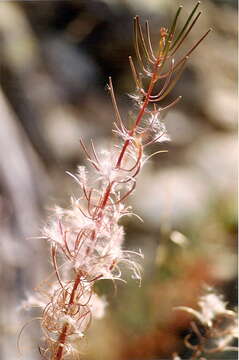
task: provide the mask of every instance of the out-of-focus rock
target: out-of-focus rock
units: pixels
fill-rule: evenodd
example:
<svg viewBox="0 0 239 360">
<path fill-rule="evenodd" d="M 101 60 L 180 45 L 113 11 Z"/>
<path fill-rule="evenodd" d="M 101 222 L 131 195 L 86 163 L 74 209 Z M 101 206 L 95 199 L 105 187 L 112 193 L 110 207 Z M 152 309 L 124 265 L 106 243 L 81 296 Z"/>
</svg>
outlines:
<svg viewBox="0 0 239 360">
<path fill-rule="evenodd" d="M 138 188 L 133 199 L 135 211 L 143 218 L 148 226 L 159 227 L 161 222 L 165 220 L 174 226 L 182 225 L 196 218 L 203 216 L 206 208 L 209 196 L 209 189 L 201 173 L 195 168 L 171 167 L 167 169 L 163 169 L 154 174 L 150 172 L 146 173 L 146 169 L 144 169 L 144 176 L 139 181 Z"/>
<path fill-rule="evenodd" d="M 55 77 L 55 81 L 59 83 L 63 92 L 74 99 L 78 99 L 88 91 L 92 91 L 92 88 L 95 84 L 99 75 L 99 69 L 91 56 L 79 48 L 77 48 L 75 44 L 71 43 L 69 39 L 63 37 L 57 36 L 48 38 L 44 45 L 45 54 L 52 73 Z"/>
<path fill-rule="evenodd" d="M 230 89 L 222 88 L 215 89 L 207 93 L 206 107 L 205 109 L 208 115 L 214 123 L 225 129 L 232 130 L 237 127 L 237 111 L 238 101 L 236 92 L 229 88 Z"/>
<path fill-rule="evenodd" d="M 167 115 L 165 122 L 168 132 L 174 146 L 175 145 L 184 146 L 193 141 L 201 135 L 203 131 L 202 123 L 196 119 L 192 119 L 186 114 L 176 109 L 170 111 Z"/>
<path fill-rule="evenodd" d="M 92 130 L 92 126 L 86 123 L 79 118 L 70 106 L 55 106 L 47 113 L 43 120 L 44 137 L 47 142 L 50 146 L 51 150 L 56 157 L 57 158 L 66 161 L 70 161 L 76 157 L 76 155 L 79 160 L 79 153 L 81 153 L 81 147 L 79 141 L 82 138 L 87 139 Z"/>
<path fill-rule="evenodd" d="M 200 22 L 201 32 L 212 26 L 213 31 L 208 38 L 201 45 L 201 50 L 204 56 L 192 56 L 191 61 L 196 70 L 201 89 L 198 93 L 198 101 L 203 112 L 209 121 L 223 129 L 230 130 L 236 128 L 237 118 L 237 93 L 236 88 L 237 66 L 237 55 L 236 51 L 237 47 L 236 43 L 237 35 L 237 15 L 234 9 L 227 6 L 219 7 L 211 2 L 207 2 L 207 10 L 203 19 L 204 22 Z"/>
<path fill-rule="evenodd" d="M 36 39 L 33 34 L 31 28 L 28 23 L 23 13 L 18 4 L 14 2 L 10 3 L 5 2 L 1 2 L 0 21 L 1 49 L 2 57 L 5 62 L 16 71 L 21 74 L 28 72 L 36 64 L 38 57 L 38 51 Z"/>
<path fill-rule="evenodd" d="M 236 189 L 237 178 L 236 177 L 237 155 L 237 143 L 236 136 L 230 135 L 224 135 L 214 134 L 205 136 L 191 146 L 190 150 L 187 154 L 187 159 L 201 170 L 204 181 L 211 189 L 211 193 L 215 196 L 225 193 L 233 193 Z"/>
</svg>

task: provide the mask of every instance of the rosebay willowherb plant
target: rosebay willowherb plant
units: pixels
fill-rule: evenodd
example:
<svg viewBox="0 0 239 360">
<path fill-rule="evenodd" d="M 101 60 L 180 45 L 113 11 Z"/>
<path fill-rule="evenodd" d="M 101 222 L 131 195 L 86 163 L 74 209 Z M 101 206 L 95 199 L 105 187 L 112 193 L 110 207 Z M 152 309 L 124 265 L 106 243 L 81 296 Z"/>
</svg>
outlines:
<svg viewBox="0 0 239 360">
<path fill-rule="evenodd" d="M 184 339 L 185 346 L 192 351 L 190 360 L 206 360 L 204 356 L 217 353 L 218 354 L 227 351 L 235 351 L 239 350 L 236 346 L 232 346 L 231 343 L 238 338 L 238 316 L 236 312 L 227 309 L 227 303 L 223 301 L 223 297 L 219 295 L 212 289 L 208 288 L 205 292 L 199 299 L 198 304 L 200 308 L 200 311 L 184 306 L 180 306 L 174 309 L 184 311 L 192 315 L 196 321 L 191 322 L 191 333 L 187 335 Z M 181 360 L 181 358 L 175 353 L 172 360 Z"/>
<path fill-rule="evenodd" d="M 132 214 L 132 208 L 124 203 L 135 189 L 137 177 L 147 159 L 153 155 L 145 156 L 145 149 L 152 144 L 169 140 L 164 122 L 162 120 L 162 114 L 177 103 L 181 96 L 162 107 L 161 101 L 165 99 L 177 82 L 190 55 L 209 33 L 210 29 L 188 50 L 178 59 L 176 55 L 200 16 L 197 3 L 183 26 L 179 28 L 178 21 L 182 8 L 180 6 L 169 29 L 162 27 L 159 33 L 158 49 L 153 50 L 148 21 L 143 28 L 137 15 L 134 19 L 134 42 L 137 60 L 137 66 L 131 57 L 128 57 L 136 88 L 131 97 L 136 105 L 131 116 L 132 127 L 128 127 L 122 119 L 117 105 L 111 77 L 109 80 L 108 88 L 112 101 L 115 115 L 114 132 L 118 137 L 112 149 L 96 151 L 93 141 L 88 146 L 81 140 L 81 145 L 87 157 L 89 168 L 80 165 L 76 175 L 70 174 L 78 184 L 81 190 L 81 198 L 72 198 L 69 209 L 55 208 L 44 230 L 43 237 L 49 240 L 51 259 L 55 275 L 55 282 L 47 281 L 41 286 L 37 297 L 29 299 L 29 304 L 38 305 L 42 308 L 41 324 L 46 344 L 40 348 L 42 357 L 54 360 L 59 360 L 73 357 L 79 358 L 80 339 L 85 336 L 86 331 L 94 317 L 99 317 L 104 313 L 105 302 L 94 291 L 94 284 L 101 279 L 121 280 L 121 264 L 126 265 L 132 272 L 133 277 L 140 280 L 140 266 L 136 260 L 142 253 L 123 250 L 124 230 L 120 222 L 121 218 Z"/>
</svg>

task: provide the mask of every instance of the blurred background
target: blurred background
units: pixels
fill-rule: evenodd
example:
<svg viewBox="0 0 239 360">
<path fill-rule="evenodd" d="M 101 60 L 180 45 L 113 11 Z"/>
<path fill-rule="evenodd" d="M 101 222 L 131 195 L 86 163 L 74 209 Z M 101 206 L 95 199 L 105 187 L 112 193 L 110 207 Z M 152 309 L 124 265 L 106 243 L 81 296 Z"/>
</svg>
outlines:
<svg viewBox="0 0 239 360">
<path fill-rule="evenodd" d="M 79 142 L 81 137 L 86 143 L 92 138 L 97 146 L 111 144 L 113 115 L 110 99 L 105 87 L 109 74 L 113 78 L 120 109 L 126 115 L 132 106 L 127 94 L 134 90 L 127 57 L 134 54 L 132 39 L 132 17 L 137 14 L 150 21 L 153 40 L 157 43 L 160 26 L 168 25 L 178 5 L 184 4 L 181 20 L 185 20 L 195 2 L 191 0 L 87 0 L 63 1 L 2 1 L 0 6 L 1 79 L 0 100 L 0 229 L 1 233 L 0 276 L 1 280 L 0 305 L 0 358 L 4 360 L 20 358 L 16 346 L 17 336 L 22 326 L 28 324 L 20 340 L 24 359 L 40 359 L 37 347 L 40 336 L 38 320 L 29 321 L 40 313 L 21 311 L 21 304 L 33 290 L 51 271 L 47 244 L 37 237 L 53 205 L 68 206 L 70 195 L 77 194 L 77 187 L 65 171 L 74 172 L 77 165 L 85 162 Z M 184 98 L 167 116 L 166 124 L 172 141 L 159 147 L 170 151 L 154 158 L 145 166 L 138 182 L 138 188 L 130 199 L 137 214 L 145 220 L 143 224 L 133 217 L 124 221 L 127 233 L 125 247 L 135 249 L 141 248 L 146 257 L 142 263 L 144 270 L 141 288 L 135 281 L 128 279 L 128 284 L 119 284 L 116 295 L 112 284 L 105 281 L 98 285 L 98 293 L 105 295 L 109 305 L 104 319 L 93 322 L 87 341 L 87 353 L 83 358 L 90 360 L 155 360 L 170 359 L 173 352 L 179 352 L 185 359 L 189 354 L 183 345 L 183 338 L 189 331 L 191 318 L 185 313 L 173 311 L 173 307 L 181 305 L 197 308 L 197 300 L 205 284 L 213 286 L 223 293 L 231 309 L 237 305 L 237 218 L 236 195 L 236 151 L 237 103 L 236 80 L 237 1 L 232 0 L 204 1 L 201 5 L 203 14 L 185 45 L 189 47 L 211 26 L 214 30 L 193 55 L 181 79 L 171 95 L 172 99 L 181 94 Z M 235 354 L 227 353 L 213 359 L 237 359 Z M 157 145 L 149 151 L 158 150 Z"/>
</svg>

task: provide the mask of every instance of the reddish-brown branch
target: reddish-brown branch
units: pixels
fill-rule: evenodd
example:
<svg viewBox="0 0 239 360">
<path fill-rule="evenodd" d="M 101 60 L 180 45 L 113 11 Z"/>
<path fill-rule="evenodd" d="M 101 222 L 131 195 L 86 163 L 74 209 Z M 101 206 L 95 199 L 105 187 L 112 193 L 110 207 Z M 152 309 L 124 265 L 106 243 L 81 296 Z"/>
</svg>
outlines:
<svg viewBox="0 0 239 360">
<path fill-rule="evenodd" d="M 63 327 L 62 331 L 58 339 L 58 345 L 56 355 L 54 358 L 54 360 L 61 360 L 62 358 L 64 348 L 64 344 L 66 340 L 68 327 L 68 326 L 67 322 Z"/>
<path fill-rule="evenodd" d="M 155 120 L 159 111 L 168 109 L 177 103 L 181 99 L 179 97 L 164 108 L 157 108 L 155 102 L 160 101 L 165 98 L 175 85 L 187 60 L 188 56 L 192 53 L 208 34 L 211 30 L 207 31 L 175 66 L 172 57 L 189 33 L 200 15 L 198 14 L 189 27 L 189 24 L 199 4 L 197 4 L 179 35 L 171 46 L 175 32 L 177 19 L 182 8 L 180 6 L 169 31 L 162 27 L 160 31 L 161 36 L 157 58 L 154 54 L 151 43 L 148 24 L 146 21 L 146 38 L 144 37 L 138 16 L 134 17 L 136 54 L 143 72 L 149 77 L 147 91 L 143 87 L 142 73 L 138 73 L 130 56 L 130 65 L 139 95 L 138 103 L 142 104 L 132 128 L 128 130 L 124 125 L 117 106 L 111 78 L 109 80 L 109 88 L 116 117 L 116 133 L 120 132 L 124 140 L 115 163 L 113 171 L 127 172 L 126 178 L 117 177 L 108 180 L 108 184 L 103 186 L 102 192 L 97 188 L 87 188 L 85 180 L 73 176 L 82 188 L 86 204 L 86 214 L 79 205 L 78 210 L 87 218 L 95 222 L 96 230 L 82 230 L 76 235 L 74 249 L 70 251 L 71 237 L 67 236 L 67 232 L 59 220 L 59 231 L 63 241 L 62 250 L 68 259 L 74 261 L 80 252 L 84 243 L 87 249 L 83 253 L 87 259 L 98 240 L 97 228 L 105 228 L 104 219 L 104 209 L 112 207 L 120 203 L 134 191 L 136 184 L 135 178 L 141 168 L 141 162 L 143 154 L 143 148 L 155 142 L 164 135 L 164 131 L 156 135 L 147 141 L 147 132 L 153 129 L 154 118 L 146 127 L 140 130 L 140 125 L 145 114 L 155 114 Z M 78 302 L 85 289 L 83 282 L 86 277 L 86 270 L 76 272 L 75 279 L 63 285 L 58 269 L 57 260 L 57 247 L 52 245 L 52 259 L 57 279 L 62 289 L 58 290 L 56 306 L 62 301 L 64 314 L 76 318 L 80 329 L 86 330 L 85 321 L 86 316 L 91 316 L 91 312 L 88 306 L 82 315 L 81 310 L 85 310 L 84 306 L 88 304 L 92 295 L 92 287 L 90 287 L 90 294 L 85 304 L 83 296 L 83 304 Z M 67 352 L 66 346 L 72 331 L 72 324 L 65 320 L 62 326 L 53 328 L 59 330 L 57 340 L 53 344 L 51 360 L 62 360 Z M 82 140 L 79 140 L 87 158 L 96 171 L 101 174 L 101 163 L 92 141 L 90 151 L 85 145 Z M 201 354 L 201 350 L 194 345 L 190 344 L 190 336 L 185 339 L 186 345 L 194 351 L 192 360 Z M 130 169 L 124 168 L 122 162 L 127 155 L 134 162 Z M 159 92 L 154 95 L 156 81 L 166 78 Z M 132 186 L 125 191 L 120 190 L 116 193 L 117 187 L 122 183 L 127 183 Z M 117 257 L 108 268 L 111 272 L 117 265 Z M 92 284 L 104 275 L 100 274 L 90 280 Z M 51 304 L 44 309 L 45 316 L 52 309 Z M 145 58 L 149 60 L 150 71 L 145 66 Z M 85 243 L 86 239 L 91 239 L 91 244 Z M 168 69 L 167 63 L 171 58 L 171 64 Z M 120 210 L 122 214 L 127 214 L 127 208 L 124 212 Z M 153 110 L 151 103 L 155 103 Z M 134 150 L 134 157 L 130 152 Z M 99 258 L 107 257 L 107 254 Z M 53 304 L 53 315 L 55 309 Z"/>
<path fill-rule="evenodd" d="M 67 335 L 68 327 L 69 327 L 68 323 L 65 323 L 59 336 L 58 339 L 57 344 L 58 342 L 57 348 L 52 360 L 61 360 L 63 355 L 64 347 L 65 341 L 66 343 Z M 80 271 L 75 278 L 74 286 L 73 286 L 69 302 L 68 307 L 67 313 L 65 314 L 69 313 L 72 304 L 73 305 L 74 304 L 75 296 L 77 289 L 80 283 L 81 277 L 82 275 Z"/>
<path fill-rule="evenodd" d="M 114 182 L 112 182 L 114 181 L 110 182 L 106 189 L 105 194 L 104 194 L 102 202 L 100 206 L 100 209 L 103 209 L 106 205 L 111 193 L 112 187 Z"/>
<path fill-rule="evenodd" d="M 161 62 L 164 61 L 164 57 L 163 59 L 159 56 L 155 65 L 154 71 L 150 81 L 149 87 L 146 96 L 142 107 L 138 115 L 133 128 L 129 133 L 129 136 L 132 136 L 141 121 L 147 107 L 149 103 L 150 97 L 152 93 L 158 74 L 158 69 Z M 124 144 L 121 151 L 118 159 L 116 165 L 117 170 L 120 166 L 124 156 L 126 150 L 129 145 L 130 141 L 127 139 Z"/>
</svg>

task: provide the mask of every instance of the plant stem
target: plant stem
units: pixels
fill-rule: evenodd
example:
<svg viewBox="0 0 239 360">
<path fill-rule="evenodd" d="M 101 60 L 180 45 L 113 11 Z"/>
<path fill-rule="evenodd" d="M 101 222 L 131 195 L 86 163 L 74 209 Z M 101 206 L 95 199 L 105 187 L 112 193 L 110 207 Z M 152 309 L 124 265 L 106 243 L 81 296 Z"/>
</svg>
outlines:
<svg viewBox="0 0 239 360">
<path fill-rule="evenodd" d="M 129 133 L 129 137 L 133 135 L 141 120 L 143 116 L 148 105 L 150 96 L 152 93 L 155 83 L 157 79 L 157 74 L 159 66 L 161 62 L 164 63 L 164 57 L 162 60 L 161 53 L 158 57 L 157 61 L 156 61 L 152 77 L 151 78 L 147 93 L 142 107 L 138 115 L 133 128 Z M 124 144 L 120 153 L 118 160 L 116 164 L 116 168 L 119 168 L 123 159 L 126 150 L 130 142 L 131 141 L 127 139 Z"/>
<path fill-rule="evenodd" d="M 64 346 L 67 336 L 67 332 L 69 325 L 68 323 L 65 323 L 59 336 L 57 342 L 58 343 L 57 348 L 52 360 L 61 360 L 63 355 Z M 74 304 L 75 296 L 76 291 L 80 283 L 81 277 L 82 276 L 81 272 L 79 272 L 76 277 L 75 280 L 70 297 L 70 299 L 67 310 L 66 315 L 69 313 L 71 306 L 72 305 Z"/>
</svg>

